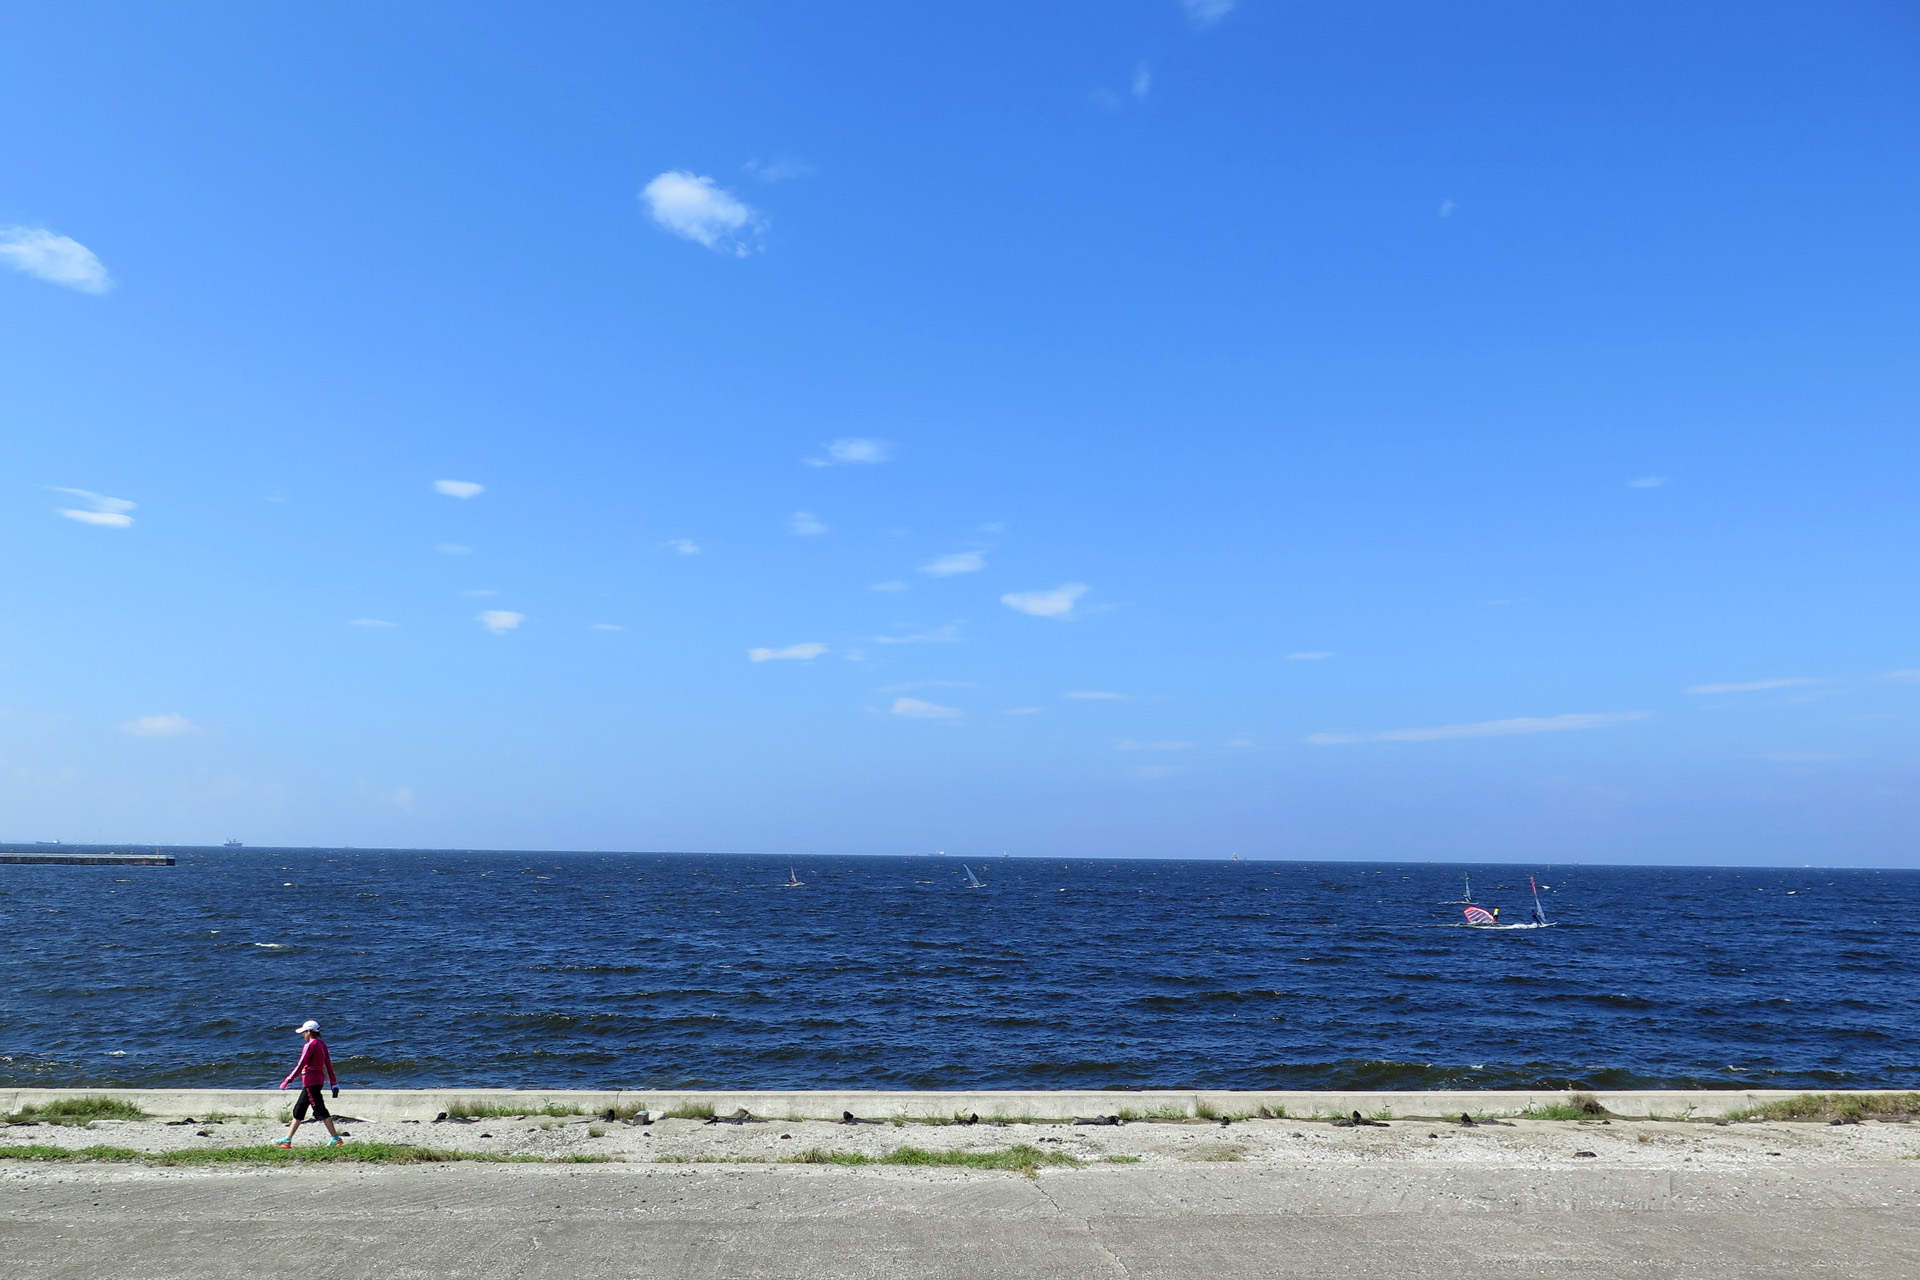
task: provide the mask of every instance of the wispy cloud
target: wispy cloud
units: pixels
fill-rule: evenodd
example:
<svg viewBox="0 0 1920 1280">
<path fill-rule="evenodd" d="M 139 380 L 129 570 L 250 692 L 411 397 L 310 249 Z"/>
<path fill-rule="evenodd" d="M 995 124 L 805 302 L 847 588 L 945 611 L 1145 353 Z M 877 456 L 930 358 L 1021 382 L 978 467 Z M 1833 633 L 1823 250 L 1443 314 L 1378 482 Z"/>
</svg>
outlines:
<svg viewBox="0 0 1920 1280">
<path fill-rule="evenodd" d="M 903 682 L 879 688 L 880 693 L 900 693 L 922 688 L 979 688 L 979 684 L 975 682 L 940 679 L 923 680 Z"/>
<path fill-rule="evenodd" d="M 852 464 L 879 464 L 890 460 L 894 446 L 888 441 L 873 438 L 843 437 L 834 440 L 823 446 L 825 456 L 802 459 L 807 465 L 818 467 Z"/>
<path fill-rule="evenodd" d="M 1649 489 L 1662 487 L 1670 483 L 1670 478 L 1662 475 L 1649 475 L 1632 479 L 1626 482 L 1626 487 L 1638 489 Z"/>
<path fill-rule="evenodd" d="M 1062 696 L 1069 699 L 1088 700 L 1128 700 L 1130 695 L 1118 692 L 1083 690 L 1066 692 Z"/>
<path fill-rule="evenodd" d="M 978 551 L 966 551 L 941 556 L 921 566 L 919 572 L 940 577 L 976 572 L 985 567 L 984 553 Z"/>
<path fill-rule="evenodd" d="M 701 549 L 692 539 L 680 538 L 675 538 L 667 541 L 663 546 L 681 555 L 696 555 L 701 553 Z"/>
<path fill-rule="evenodd" d="M 780 660 L 809 661 L 830 651 L 827 645 L 815 642 L 806 642 L 779 648 L 762 647 L 749 649 L 748 654 L 749 660 L 755 663 Z"/>
<path fill-rule="evenodd" d="M 590 625 L 589 629 L 598 631 L 615 632 L 625 631 L 625 627 L 617 624 L 605 623 L 595 623 Z"/>
<path fill-rule="evenodd" d="M 965 714 L 959 709 L 913 698 L 897 697 L 890 708 L 891 714 L 908 718 L 927 719 L 950 719 L 959 717 Z"/>
<path fill-rule="evenodd" d="M 1335 655 L 1330 651 L 1302 651 L 1286 654 L 1286 661 L 1322 661 Z"/>
<path fill-rule="evenodd" d="M 458 556 L 471 554 L 472 548 L 463 544 L 451 543 L 438 543 L 434 548 L 438 553 Z"/>
<path fill-rule="evenodd" d="M 1458 206 L 1453 200 L 1449 199 L 1443 200 L 1438 209 L 1438 216 L 1442 218 L 1448 218 L 1455 212 Z"/>
<path fill-rule="evenodd" d="M 817 171 L 814 166 L 798 158 L 785 157 L 766 162 L 762 162 L 756 159 L 747 161 L 742 167 L 745 172 L 762 182 L 772 184 L 813 176 Z"/>
<path fill-rule="evenodd" d="M 908 582 L 893 580 L 872 584 L 870 590 L 881 592 L 902 592 L 910 589 Z"/>
<path fill-rule="evenodd" d="M 1043 708 L 1030 706 L 1006 708 L 1002 714 L 1013 715 L 1033 715 L 1042 713 Z"/>
<path fill-rule="evenodd" d="M 1008 593 L 1000 596 L 1001 602 L 1018 611 L 1034 616 L 1065 620 L 1071 620 L 1077 601 L 1089 591 L 1087 584 L 1069 583 L 1052 589 Z"/>
<path fill-rule="evenodd" d="M 1190 749 L 1195 746 L 1194 742 L 1177 740 L 1167 740 L 1142 742 L 1131 739 L 1121 739 L 1115 744 L 1118 750 L 1143 750 L 1174 751 Z"/>
<path fill-rule="evenodd" d="M 347 621 L 346 625 L 362 628 L 375 629 L 395 628 L 399 625 L 391 621 L 372 618 L 355 618 Z"/>
<path fill-rule="evenodd" d="M 1877 678 L 1883 681 L 1902 683 L 1920 683 L 1920 668 L 1906 668 L 1889 671 L 1881 674 Z"/>
<path fill-rule="evenodd" d="M 1201 28 L 1206 28 L 1216 24 L 1236 7 L 1236 0 L 1179 0 L 1181 7 L 1194 25 Z"/>
<path fill-rule="evenodd" d="M 198 727 L 192 724 L 185 716 L 178 713 L 165 713 L 139 716 L 116 726 L 120 731 L 136 737 L 160 737 L 179 736 L 199 732 Z"/>
<path fill-rule="evenodd" d="M 1306 736 L 1305 742 L 1321 745 L 1390 741 L 1412 742 L 1500 736 L 1581 730 L 1599 728 L 1648 718 L 1650 713 L 1637 711 L 1620 713 L 1572 714 L 1549 717 L 1524 717 L 1463 724 L 1357 733 L 1318 733 Z"/>
<path fill-rule="evenodd" d="M 1694 695 L 1710 695 L 1762 691 L 1824 683 L 1819 678 L 1805 677 L 1775 678 L 1744 682 L 1706 684 L 1687 687 L 1685 692 Z"/>
<path fill-rule="evenodd" d="M 0 262 L 30 276 L 92 294 L 102 294 L 111 288 L 113 283 L 103 265 L 93 252 L 77 241 L 42 228 L 10 226 L 0 229 Z"/>
<path fill-rule="evenodd" d="M 758 234 L 765 222 L 755 210 L 719 186 L 711 178 L 680 170 L 661 172 L 645 186 L 640 197 L 654 221 L 665 230 L 718 252 L 745 258 L 758 247 Z"/>
<path fill-rule="evenodd" d="M 940 627 L 896 636 L 877 636 L 873 638 L 875 643 L 895 645 L 901 644 L 942 643 L 960 643 L 962 638 L 958 635 L 958 622 Z"/>
<path fill-rule="evenodd" d="M 502 610 L 488 610 L 477 615 L 477 621 L 492 634 L 499 635 L 518 628 L 525 619 L 525 615 L 518 612 Z"/>
<path fill-rule="evenodd" d="M 1142 61 L 1136 65 L 1131 82 L 1131 91 L 1136 100 L 1145 100 L 1149 95 L 1152 85 L 1152 76 L 1150 68 L 1146 62 Z"/>
<path fill-rule="evenodd" d="M 433 491 L 442 495 L 462 499 L 470 499 L 484 492 L 485 486 L 476 482 L 448 479 L 433 481 L 432 487 Z"/>
<path fill-rule="evenodd" d="M 118 528 L 130 527 L 135 521 L 125 513 L 137 507 L 134 502 L 107 496 L 80 489 L 50 486 L 51 491 L 79 499 L 86 506 L 59 509 L 58 515 L 94 526 Z"/>
<path fill-rule="evenodd" d="M 823 534 L 828 531 L 828 526 L 811 513 L 804 511 L 796 511 L 788 519 L 787 526 L 790 533 L 800 536 L 809 536 Z"/>
</svg>

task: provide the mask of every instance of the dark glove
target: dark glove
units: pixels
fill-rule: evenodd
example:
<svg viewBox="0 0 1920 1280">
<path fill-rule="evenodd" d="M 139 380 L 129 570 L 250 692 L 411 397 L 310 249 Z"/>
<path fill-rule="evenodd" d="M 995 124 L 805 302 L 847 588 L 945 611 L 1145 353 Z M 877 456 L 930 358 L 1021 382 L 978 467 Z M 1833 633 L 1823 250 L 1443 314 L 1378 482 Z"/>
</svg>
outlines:
<svg viewBox="0 0 1920 1280">
<path fill-rule="evenodd" d="M 339 1094 L 339 1088 L 337 1084 L 331 1087 L 331 1096 L 335 1099 L 337 1099 Z"/>
</svg>

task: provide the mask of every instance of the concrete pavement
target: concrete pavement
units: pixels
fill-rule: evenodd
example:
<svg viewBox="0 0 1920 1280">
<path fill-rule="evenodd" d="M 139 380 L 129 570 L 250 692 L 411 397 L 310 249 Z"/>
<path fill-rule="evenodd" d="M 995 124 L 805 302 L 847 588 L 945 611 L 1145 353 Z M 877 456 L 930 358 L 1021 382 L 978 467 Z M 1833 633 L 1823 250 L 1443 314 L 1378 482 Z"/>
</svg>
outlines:
<svg viewBox="0 0 1920 1280">
<path fill-rule="evenodd" d="M 800 1166 L 438 1166 L 169 1172 L 125 1166 L 10 1166 L 0 1173 L 0 1257 L 17 1280 L 164 1280 L 459 1277 L 463 1280 L 666 1280 L 907 1279 L 1185 1280 L 1190 1277 L 1472 1277 L 1556 1274 L 1590 1277 L 1920 1277 L 1920 1170 L 1910 1161 L 1834 1168 L 1734 1170 L 1216 1165 L 1150 1169 L 1110 1167 L 1021 1174 Z"/>
</svg>

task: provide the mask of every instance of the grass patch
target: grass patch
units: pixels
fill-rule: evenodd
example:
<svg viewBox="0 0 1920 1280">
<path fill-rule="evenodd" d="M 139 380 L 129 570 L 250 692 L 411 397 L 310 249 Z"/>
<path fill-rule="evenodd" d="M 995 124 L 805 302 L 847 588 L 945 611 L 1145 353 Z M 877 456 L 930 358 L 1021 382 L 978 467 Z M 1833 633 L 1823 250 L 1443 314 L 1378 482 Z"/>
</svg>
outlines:
<svg viewBox="0 0 1920 1280">
<path fill-rule="evenodd" d="M 848 1165 L 888 1165 L 922 1167 L 947 1167 L 1015 1171 L 1033 1174 L 1041 1167 L 1077 1167 L 1083 1162 L 1063 1152 L 1044 1151 L 1027 1144 L 1018 1144 L 998 1151 L 934 1151 L 913 1147 L 903 1147 L 879 1156 L 814 1148 L 784 1159 L 783 1163 Z"/>
<path fill-rule="evenodd" d="M 608 1163 L 607 1156 L 576 1155 L 551 1160 L 535 1156 L 447 1151 L 404 1144 L 350 1143 L 335 1147 L 319 1146 L 289 1150 L 270 1145 L 221 1148 L 194 1148 L 170 1152 L 152 1153 L 117 1147 L 100 1146 L 72 1149 L 40 1144 L 24 1146 L 0 1146 L 0 1159 L 105 1163 L 139 1163 L 157 1166 L 268 1165 L 323 1163 L 373 1164 L 427 1164 L 467 1161 L 517 1163 Z"/>
<path fill-rule="evenodd" d="M 1104 1158 L 1104 1163 L 1117 1164 L 1133 1164 L 1142 1162 L 1142 1157 L 1135 1155 L 1109 1155 Z"/>
<path fill-rule="evenodd" d="M 1117 1113 L 1123 1121 L 1183 1121 L 1194 1117 L 1182 1109 L 1169 1106 L 1163 1106 L 1147 1110 L 1132 1108 L 1122 1108 Z M 1203 1119 L 1206 1114 L 1201 1112 Z"/>
<path fill-rule="evenodd" d="M 1525 1119 L 1574 1121 L 1607 1118 L 1612 1114 L 1589 1093 L 1572 1093 L 1565 1102 L 1525 1108 L 1520 1114 Z"/>
<path fill-rule="evenodd" d="M 26 1106 L 5 1118 L 10 1123 L 45 1123 L 65 1125 L 83 1125 L 97 1119 L 141 1120 L 149 1117 L 135 1104 L 118 1099 L 102 1097 L 82 1097 L 62 1099 L 47 1103 Z"/>
<path fill-rule="evenodd" d="M 715 1108 L 710 1104 L 698 1104 L 678 1107 L 667 1111 L 663 1113 L 665 1118 L 684 1119 L 710 1119 L 715 1117 Z"/>
<path fill-rule="evenodd" d="M 529 1116 L 567 1117 L 584 1114 L 579 1106 L 550 1102 L 538 1107 L 530 1107 L 523 1104 L 503 1104 L 456 1101 L 450 1104 L 446 1114 L 451 1119 L 521 1118 Z"/>
<path fill-rule="evenodd" d="M 1725 1116 L 1729 1120 L 1755 1120 L 1854 1121 L 1876 1119 L 1920 1119 L 1920 1092 L 1860 1095 L 1810 1094 L 1768 1103 Z"/>
</svg>

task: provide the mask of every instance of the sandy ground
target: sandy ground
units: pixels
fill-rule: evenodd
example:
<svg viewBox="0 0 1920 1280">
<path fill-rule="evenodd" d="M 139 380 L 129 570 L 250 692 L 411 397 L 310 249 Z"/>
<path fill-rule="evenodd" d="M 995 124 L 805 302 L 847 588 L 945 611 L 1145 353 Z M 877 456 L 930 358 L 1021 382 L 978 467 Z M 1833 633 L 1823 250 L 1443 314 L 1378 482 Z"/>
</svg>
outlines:
<svg viewBox="0 0 1920 1280">
<path fill-rule="evenodd" d="M 1650 1169 L 1841 1165 L 1920 1157 L 1920 1124 L 1870 1122 L 1843 1126 L 1801 1122 L 1487 1121 L 1474 1126 L 1407 1119 L 1360 1127 L 1337 1127 L 1324 1121 L 1134 1121 L 1117 1127 L 1021 1123 L 964 1125 L 773 1121 L 739 1124 L 666 1118 L 647 1125 L 587 1118 L 502 1117 L 467 1122 L 340 1122 L 350 1142 L 403 1143 L 450 1150 L 556 1158 L 587 1154 L 621 1162 L 781 1162 L 809 1149 L 881 1157 L 905 1145 L 932 1150 L 992 1151 L 1023 1143 L 1095 1164 L 1129 1156 L 1145 1166 L 1230 1161 L 1320 1166 L 1377 1163 L 1545 1168 L 1573 1162 Z M 227 1119 L 217 1123 L 173 1124 L 157 1121 L 96 1121 L 84 1128 L 42 1124 L 0 1126 L 0 1145 L 116 1146 L 154 1153 L 192 1147 L 258 1146 L 284 1134 L 284 1126 L 266 1119 Z M 309 1121 L 295 1140 L 302 1147 L 325 1142 L 325 1129 Z"/>
</svg>

